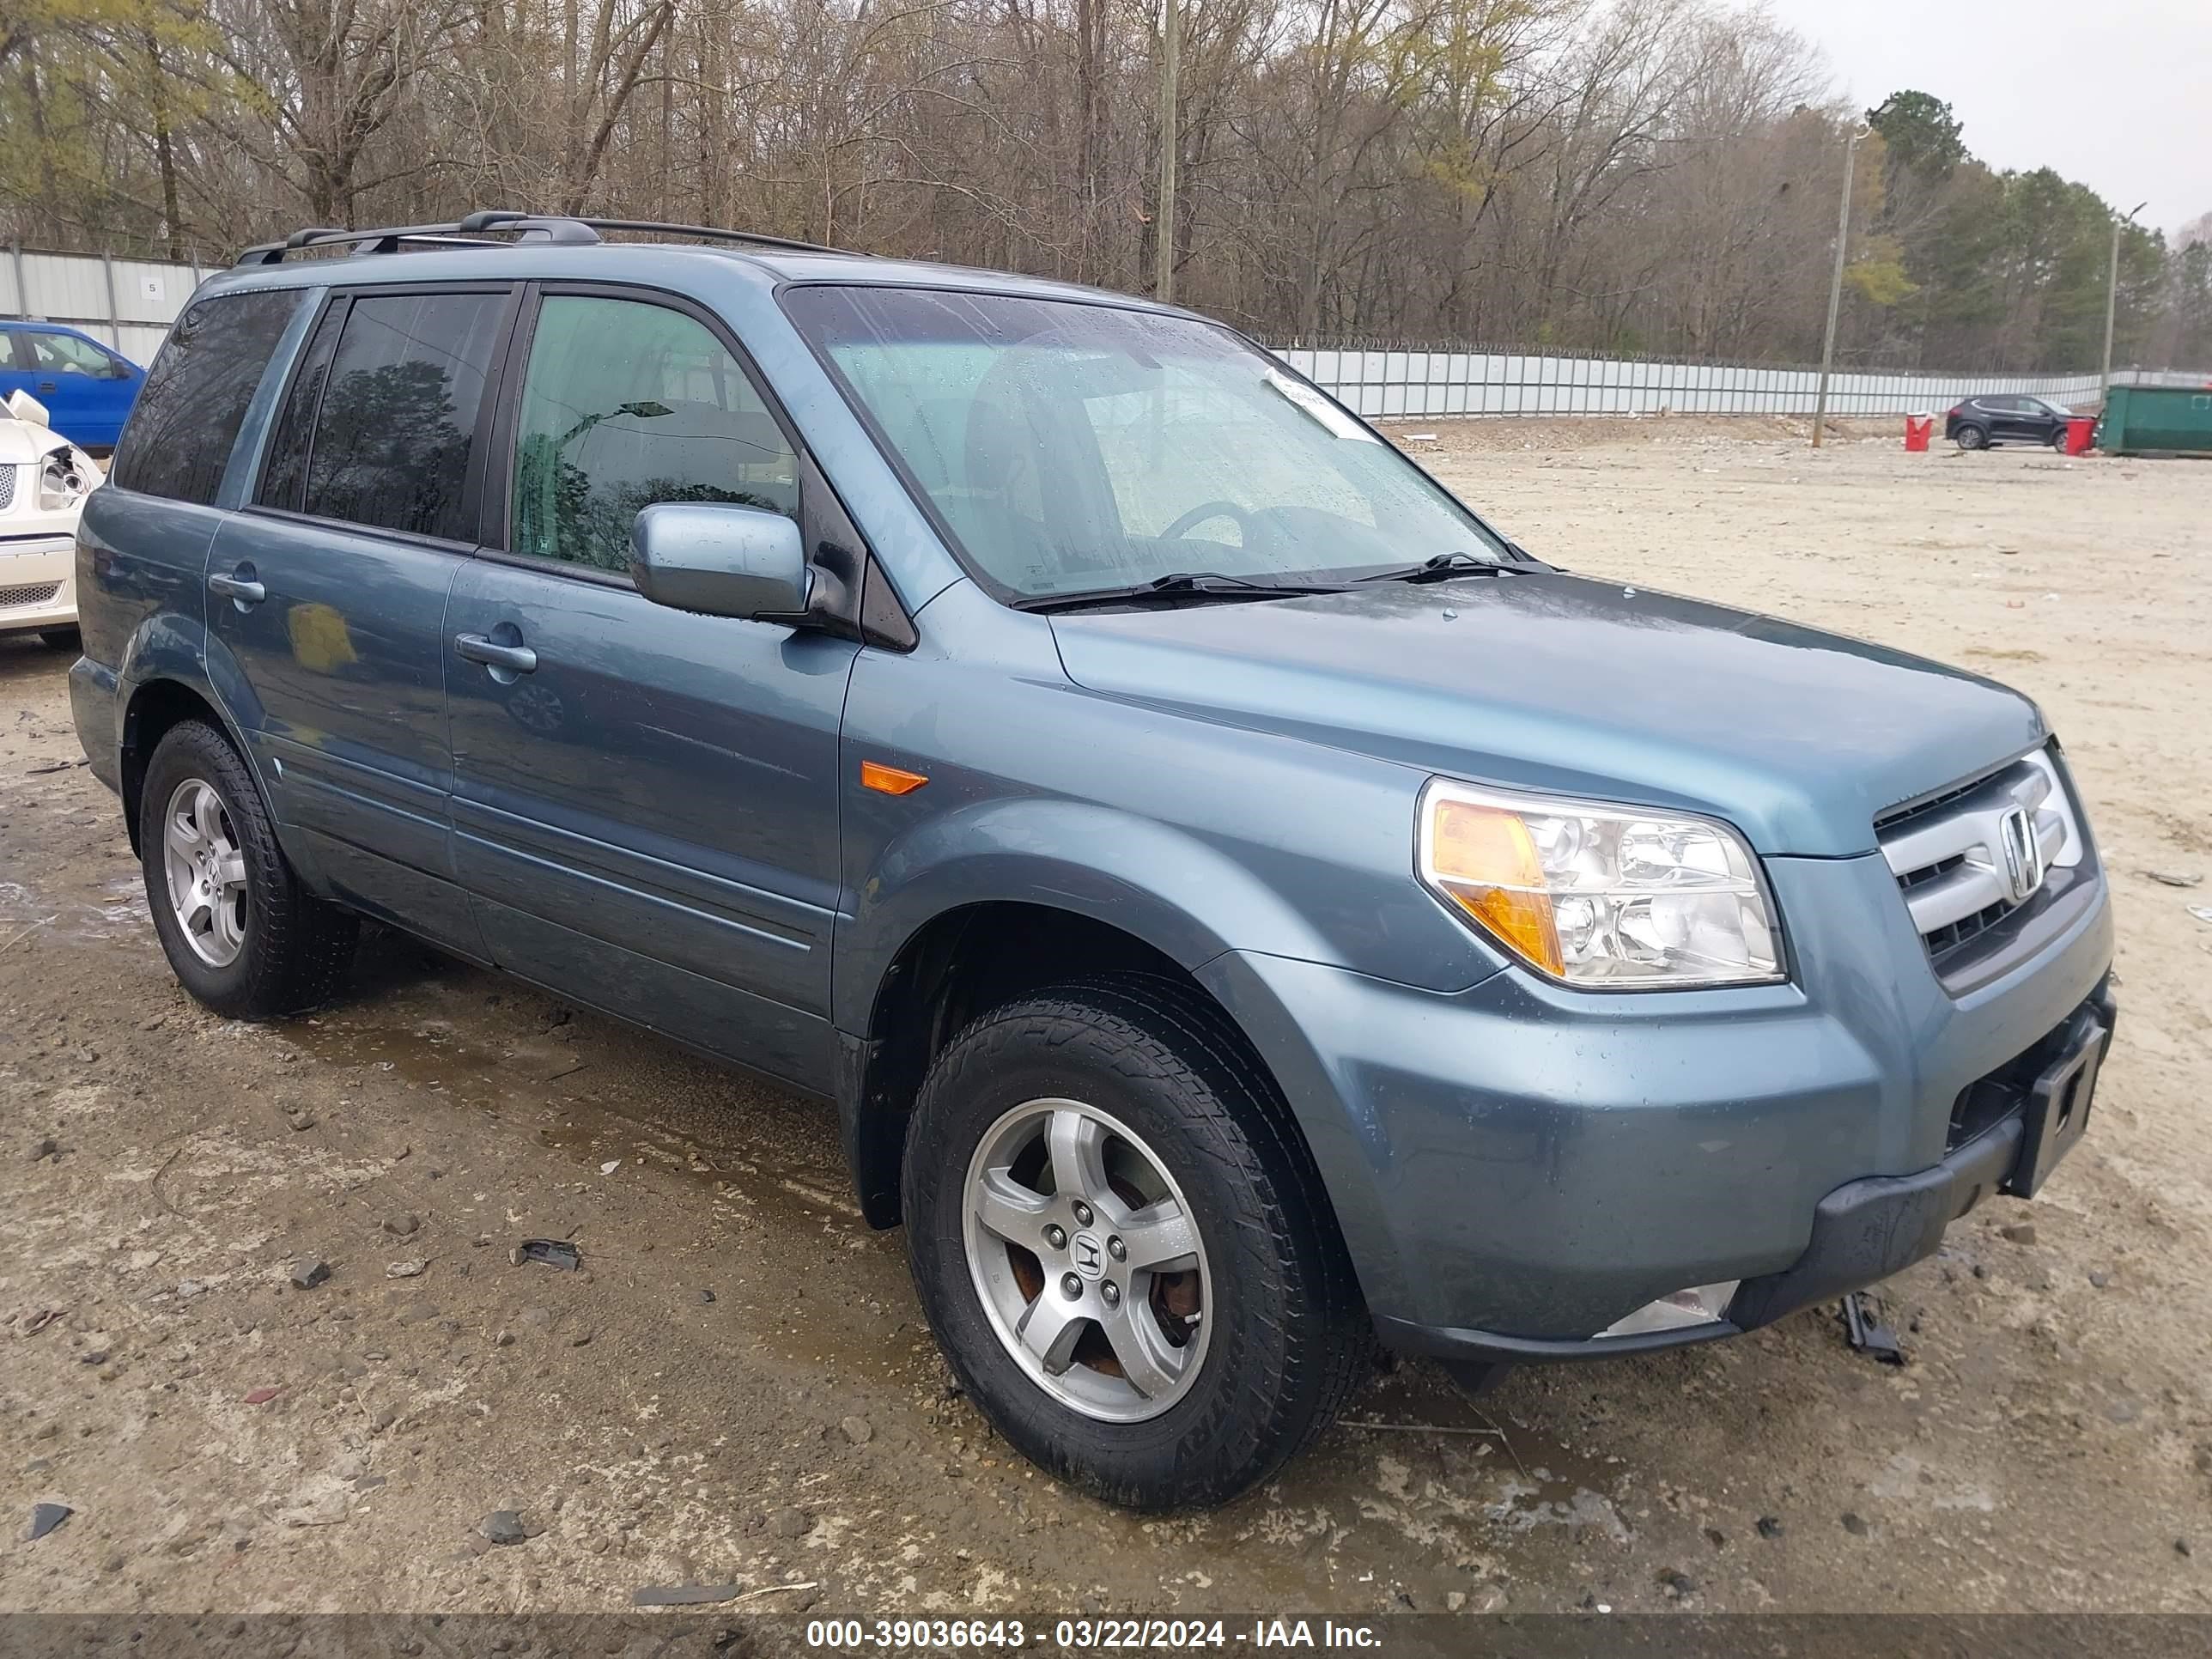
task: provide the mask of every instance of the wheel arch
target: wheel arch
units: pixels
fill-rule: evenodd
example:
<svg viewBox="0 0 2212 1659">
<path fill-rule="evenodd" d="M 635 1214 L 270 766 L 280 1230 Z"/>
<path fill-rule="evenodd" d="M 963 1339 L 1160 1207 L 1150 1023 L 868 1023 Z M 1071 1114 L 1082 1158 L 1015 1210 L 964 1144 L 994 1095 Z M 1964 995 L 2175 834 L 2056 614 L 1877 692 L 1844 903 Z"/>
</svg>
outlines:
<svg viewBox="0 0 2212 1659">
<path fill-rule="evenodd" d="M 141 850 L 141 817 L 144 780 L 151 757 L 167 732 L 183 722 L 198 719 L 216 728 L 244 759 L 246 748 L 217 705 L 205 693 L 183 680 L 162 677 L 132 686 L 121 718 L 119 743 L 120 793 L 130 844 L 134 853 Z M 250 763 L 246 769 L 258 791 L 261 783 Z"/>
<path fill-rule="evenodd" d="M 837 1094 L 847 1150 L 866 1215 L 878 1227 L 896 1223 L 898 1177 L 907 1113 L 929 1061 L 964 1021 L 997 1000 L 1089 971 L 1128 969 L 1176 980 L 1214 1012 L 1273 1081 L 1263 1056 L 1195 975 L 1203 964 L 1240 945 L 1325 961 L 1330 949 L 1287 899 L 1221 849 L 1173 825 L 1088 801 L 1015 797 L 974 802 L 920 822 L 879 848 L 860 875 L 847 877 L 860 902 L 839 926 L 833 970 L 833 1013 L 839 1036 Z"/>
<path fill-rule="evenodd" d="M 131 848 L 139 851 L 141 798 L 146 768 L 162 736 L 179 721 L 198 717 L 216 727 L 239 754 L 273 823 L 277 816 L 244 730 L 232 710 L 234 705 L 258 708 L 234 659 L 187 619 L 164 612 L 144 622 L 126 643 L 118 671 L 119 714 L 117 728 L 119 791 Z"/>
<path fill-rule="evenodd" d="M 935 1058 L 958 1032 L 981 1013 L 1055 983 L 1106 974 L 1139 976 L 1170 988 L 1174 996 L 1214 1024 L 1249 1065 L 1261 1092 L 1317 1177 L 1321 1172 L 1299 1121 L 1266 1056 L 1212 990 L 1163 946 L 1113 922 L 1034 897 L 971 902 L 934 914 L 903 941 L 880 979 L 862 1037 L 842 1033 L 838 1098 L 844 1144 L 864 1215 L 872 1226 L 887 1229 L 902 1220 L 899 1192 L 908 1125 L 915 1097 Z"/>
</svg>

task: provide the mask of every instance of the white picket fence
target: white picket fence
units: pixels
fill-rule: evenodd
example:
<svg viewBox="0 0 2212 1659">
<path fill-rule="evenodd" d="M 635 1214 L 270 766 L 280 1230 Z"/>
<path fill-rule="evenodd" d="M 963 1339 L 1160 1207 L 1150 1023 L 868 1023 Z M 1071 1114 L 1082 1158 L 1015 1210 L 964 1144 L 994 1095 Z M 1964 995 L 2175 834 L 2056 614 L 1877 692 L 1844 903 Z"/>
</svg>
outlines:
<svg viewBox="0 0 2212 1659">
<path fill-rule="evenodd" d="M 1817 369 L 1603 357 L 1516 351 L 1292 345 L 1276 348 L 1277 355 L 1364 416 L 1439 419 L 1504 416 L 1809 415 L 1815 405 Z M 67 322 L 99 337 L 142 364 L 149 362 L 210 267 L 201 264 L 9 249 L 0 262 L 0 316 Z M 2094 404 L 2102 395 L 2097 374 L 1994 376 L 1852 371 L 1832 377 L 1828 409 L 1839 416 L 1937 412 L 1970 395 L 2031 394 L 2071 404 Z M 2208 376 L 2130 369 L 2115 378 L 2147 383 L 2206 384 Z"/>
</svg>

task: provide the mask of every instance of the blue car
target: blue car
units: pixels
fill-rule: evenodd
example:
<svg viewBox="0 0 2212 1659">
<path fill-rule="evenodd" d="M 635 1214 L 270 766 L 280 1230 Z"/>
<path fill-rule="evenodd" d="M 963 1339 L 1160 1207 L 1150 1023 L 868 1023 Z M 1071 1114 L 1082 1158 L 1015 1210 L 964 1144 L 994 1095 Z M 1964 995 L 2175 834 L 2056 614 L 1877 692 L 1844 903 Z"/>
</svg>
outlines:
<svg viewBox="0 0 2212 1659">
<path fill-rule="evenodd" d="M 52 323 L 11 320 L 0 323 L 0 401 L 20 389 L 39 400 L 48 410 L 50 428 L 85 450 L 101 453 L 113 449 L 146 376 L 142 368 L 79 330 Z"/>
<path fill-rule="evenodd" d="M 1977 1204 L 2032 1197 L 2085 1135 L 2113 1021 L 2112 900 L 2086 809 L 2042 711 L 2000 684 L 1876 645 L 1559 568 L 1508 540 L 1327 393 L 1228 328 L 1149 301 L 1014 275 L 857 257 L 740 233 L 488 211 L 439 228 L 299 233 L 209 282 L 176 325 L 79 533 L 75 725 L 141 860 L 153 932 L 183 988 L 224 1018 L 283 1018 L 339 991 L 365 916 L 780 1082 L 836 1113 L 866 1219 L 904 1226 L 919 1303 L 962 1389 L 1012 1448 L 1096 1495 L 1145 1510 L 1218 1503 L 1269 1478 L 1328 1425 L 1388 1343 L 1487 1386 L 1522 1363 L 1626 1356 L 1746 1332 L 1918 1262 Z"/>
</svg>

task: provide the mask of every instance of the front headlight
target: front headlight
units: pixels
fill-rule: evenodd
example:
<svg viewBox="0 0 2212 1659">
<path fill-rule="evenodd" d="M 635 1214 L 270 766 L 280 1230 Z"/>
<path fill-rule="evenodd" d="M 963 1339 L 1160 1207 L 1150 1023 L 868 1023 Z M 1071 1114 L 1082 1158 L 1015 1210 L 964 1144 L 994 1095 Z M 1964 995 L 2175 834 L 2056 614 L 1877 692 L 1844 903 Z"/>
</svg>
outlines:
<svg viewBox="0 0 2212 1659">
<path fill-rule="evenodd" d="M 1782 979 L 1779 926 L 1756 858 L 1737 832 L 1719 822 L 1602 804 L 1500 793 L 1432 778 L 1420 800 L 1417 868 L 1425 884 L 1519 959 L 1558 981 L 1588 988 L 1686 988 L 1765 982 Z"/>
<path fill-rule="evenodd" d="M 54 512 L 64 510 L 76 503 L 88 491 L 88 483 L 82 470 L 70 455 L 64 452 L 49 457 L 41 468 L 39 485 L 38 505 L 40 511 Z"/>
</svg>

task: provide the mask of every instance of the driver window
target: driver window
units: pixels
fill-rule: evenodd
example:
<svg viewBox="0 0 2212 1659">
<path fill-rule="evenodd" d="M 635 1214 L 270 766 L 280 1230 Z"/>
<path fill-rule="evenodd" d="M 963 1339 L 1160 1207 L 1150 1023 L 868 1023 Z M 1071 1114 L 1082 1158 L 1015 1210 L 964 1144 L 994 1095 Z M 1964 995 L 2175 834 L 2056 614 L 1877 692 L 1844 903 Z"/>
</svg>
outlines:
<svg viewBox="0 0 2212 1659">
<path fill-rule="evenodd" d="M 652 302 L 552 295 L 540 305 L 523 391 L 514 471 L 510 544 L 514 551 L 606 570 L 628 571 L 630 526 L 642 507 L 662 501 L 720 501 L 798 516 L 797 456 L 743 368 L 708 328 L 683 313 Z"/>
<path fill-rule="evenodd" d="M 91 343 L 67 334 L 33 331 L 21 336 L 29 347 L 35 371 L 44 373 L 75 374 L 96 378 L 109 374 L 112 360 L 107 353 Z"/>
</svg>

